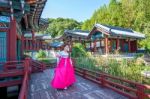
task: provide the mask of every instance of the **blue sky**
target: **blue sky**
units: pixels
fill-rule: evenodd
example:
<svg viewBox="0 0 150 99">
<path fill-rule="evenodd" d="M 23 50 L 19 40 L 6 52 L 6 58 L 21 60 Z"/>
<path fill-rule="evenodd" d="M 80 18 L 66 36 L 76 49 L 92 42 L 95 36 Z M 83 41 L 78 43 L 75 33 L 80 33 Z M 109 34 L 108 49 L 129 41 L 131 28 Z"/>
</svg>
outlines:
<svg viewBox="0 0 150 99">
<path fill-rule="evenodd" d="M 78 21 L 85 21 L 85 20 L 90 18 L 95 10 L 99 8 L 99 7 L 109 3 L 109 0 L 47 0 L 47 1 L 46 5 L 42 14 L 42 18 L 56 18 L 60 17 L 67 18 L 72 18 Z"/>
</svg>

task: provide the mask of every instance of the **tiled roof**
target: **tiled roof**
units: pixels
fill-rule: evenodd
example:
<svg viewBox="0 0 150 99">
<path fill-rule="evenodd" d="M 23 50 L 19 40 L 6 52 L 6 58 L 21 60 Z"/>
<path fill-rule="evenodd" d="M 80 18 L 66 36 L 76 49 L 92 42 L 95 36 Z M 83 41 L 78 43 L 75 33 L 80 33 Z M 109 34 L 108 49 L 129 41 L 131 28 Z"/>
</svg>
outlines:
<svg viewBox="0 0 150 99">
<path fill-rule="evenodd" d="M 65 30 L 65 34 L 68 35 L 72 36 L 72 35 L 76 36 L 80 36 L 87 37 L 89 35 L 89 31 L 76 30 Z"/>
<path fill-rule="evenodd" d="M 120 27 L 111 26 L 99 24 L 95 24 L 95 26 L 93 27 L 100 28 L 101 28 L 108 32 L 109 32 L 110 35 L 120 36 L 124 36 L 134 38 L 138 38 L 142 39 L 145 38 L 145 35 L 141 33 L 139 33 L 130 29 L 128 29 Z"/>
<path fill-rule="evenodd" d="M 34 34 L 35 38 L 45 40 L 51 40 L 52 39 L 50 35 L 46 34 L 35 34 L 35 36 Z M 32 36 L 32 34 L 31 33 L 28 33 L 24 34 L 24 37 L 29 38 L 33 37 Z"/>
<path fill-rule="evenodd" d="M 56 48 L 56 47 L 60 47 L 65 43 L 61 42 L 54 42 L 49 44 L 51 45 L 49 46 Z"/>
</svg>

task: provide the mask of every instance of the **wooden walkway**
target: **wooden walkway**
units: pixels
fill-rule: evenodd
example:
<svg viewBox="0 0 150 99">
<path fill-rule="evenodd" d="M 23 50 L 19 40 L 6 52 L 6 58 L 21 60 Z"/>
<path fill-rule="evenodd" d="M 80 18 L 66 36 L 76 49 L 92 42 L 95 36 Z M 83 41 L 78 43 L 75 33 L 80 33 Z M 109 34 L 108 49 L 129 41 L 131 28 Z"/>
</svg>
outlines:
<svg viewBox="0 0 150 99">
<path fill-rule="evenodd" d="M 53 76 L 53 69 L 48 69 L 44 71 L 44 72 L 32 74 L 31 77 L 30 83 L 29 94 L 28 99 L 128 99 L 128 98 L 121 95 L 109 89 L 100 87 L 100 86 L 94 83 L 79 76 L 76 76 L 77 80 L 77 82 L 73 85 L 68 88 L 69 89 L 64 90 L 60 90 L 54 89 L 50 86 L 50 82 Z"/>
</svg>

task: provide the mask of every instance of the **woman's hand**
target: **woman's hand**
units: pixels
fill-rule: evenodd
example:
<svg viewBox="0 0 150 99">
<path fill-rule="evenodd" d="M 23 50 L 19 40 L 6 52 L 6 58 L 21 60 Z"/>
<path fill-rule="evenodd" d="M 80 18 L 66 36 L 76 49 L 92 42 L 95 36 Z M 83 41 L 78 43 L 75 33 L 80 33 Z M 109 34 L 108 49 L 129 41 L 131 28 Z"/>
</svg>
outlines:
<svg viewBox="0 0 150 99">
<path fill-rule="evenodd" d="M 60 57 L 60 54 L 56 53 L 55 54 L 56 57 Z"/>
<path fill-rule="evenodd" d="M 70 57 L 70 63 L 73 68 L 73 66 L 72 61 Z"/>
</svg>

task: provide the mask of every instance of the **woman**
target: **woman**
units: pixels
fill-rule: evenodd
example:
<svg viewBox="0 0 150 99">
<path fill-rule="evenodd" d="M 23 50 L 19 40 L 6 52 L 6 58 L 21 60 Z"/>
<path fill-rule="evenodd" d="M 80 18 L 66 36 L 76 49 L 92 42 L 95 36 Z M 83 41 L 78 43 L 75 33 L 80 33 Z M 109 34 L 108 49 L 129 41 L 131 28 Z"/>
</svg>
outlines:
<svg viewBox="0 0 150 99">
<path fill-rule="evenodd" d="M 69 52 L 68 54 L 69 48 L 67 44 L 64 48 L 64 50 L 57 55 L 55 56 L 59 57 L 59 63 L 58 63 L 56 68 L 54 72 L 54 74 L 55 72 L 54 77 L 51 83 L 51 84 L 53 88 L 62 89 L 67 89 L 67 87 L 71 85 L 76 81 L 75 77 L 74 70 L 71 59 L 69 56 Z"/>
</svg>

